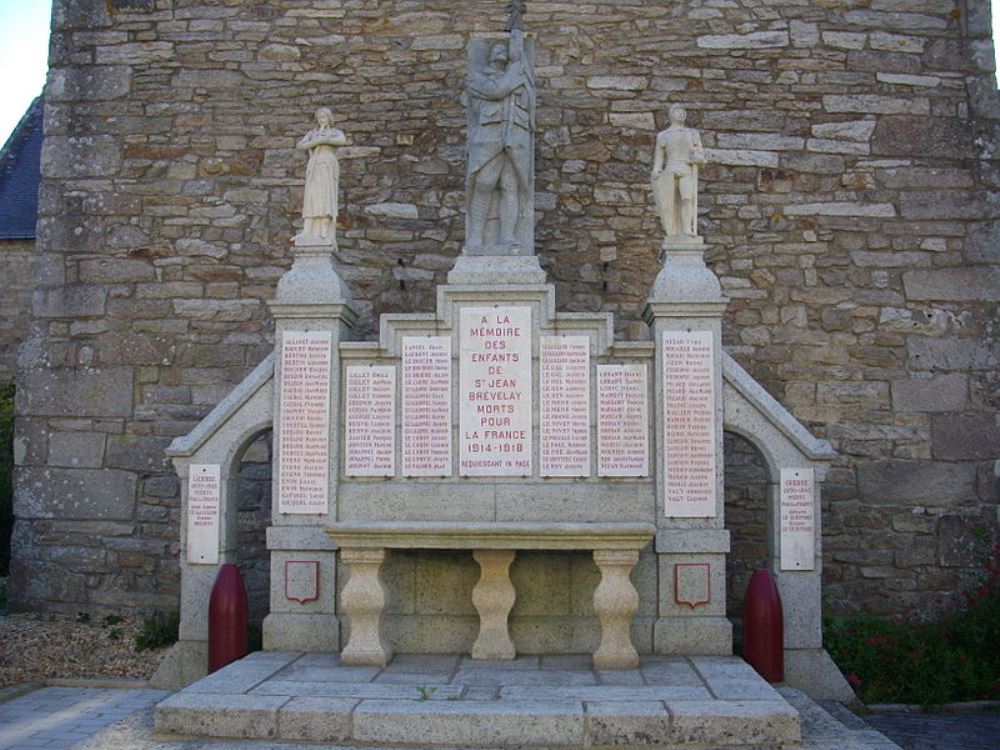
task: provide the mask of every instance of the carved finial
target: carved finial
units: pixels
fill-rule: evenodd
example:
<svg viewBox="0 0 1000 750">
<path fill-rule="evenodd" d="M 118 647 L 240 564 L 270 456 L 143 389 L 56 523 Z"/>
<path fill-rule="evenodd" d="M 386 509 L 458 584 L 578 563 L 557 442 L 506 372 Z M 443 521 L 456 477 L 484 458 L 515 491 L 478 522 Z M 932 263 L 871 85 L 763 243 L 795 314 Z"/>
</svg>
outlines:
<svg viewBox="0 0 1000 750">
<path fill-rule="evenodd" d="M 508 19 L 506 27 L 506 31 L 510 32 L 516 29 L 521 31 L 525 31 L 523 16 L 526 12 L 526 4 L 525 0 L 510 0 L 507 5 Z"/>
</svg>

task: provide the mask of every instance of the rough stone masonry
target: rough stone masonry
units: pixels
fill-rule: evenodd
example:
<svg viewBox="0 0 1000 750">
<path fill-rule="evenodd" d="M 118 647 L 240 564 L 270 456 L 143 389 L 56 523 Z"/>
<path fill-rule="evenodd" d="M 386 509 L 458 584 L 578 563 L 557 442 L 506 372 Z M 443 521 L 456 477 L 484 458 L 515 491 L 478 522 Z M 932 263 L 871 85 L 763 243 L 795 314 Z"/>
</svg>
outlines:
<svg viewBox="0 0 1000 750">
<path fill-rule="evenodd" d="M 660 233 L 647 182 L 653 146 L 670 104 L 681 101 L 704 138 L 708 165 L 701 171 L 700 228 L 731 304 L 724 333 L 728 350 L 788 408 L 841 454 L 824 487 L 826 598 L 831 610 L 923 611 L 967 582 L 998 533 L 1000 226 L 1000 98 L 995 87 L 988 0 L 687 0 L 529 3 L 530 27 L 545 33 L 537 50 L 536 247 L 563 311 L 612 311 L 629 336 L 645 336 L 639 313 L 653 279 Z M 291 261 L 305 162 L 294 146 L 318 106 L 328 106 L 351 141 L 342 153 L 339 267 L 362 313 L 360 336 L 373 334 L 379 313 L 427 310 L 464 241 L 464 51 L 470 35 L 501 28 L 505 4 L 399 0 L 55 0 L 31 326 L 19 362 L 12 604 L 51 611 L 176 608 L 179 588 L 177 556 L 179 490 L 163 451 L 173 436 L 187 433 L 272 347 L 272 325 L 264 304 Z M 735 571 L 761 549 L 757 488 L 741 482 L 753 461 L 734 449 L 730 485 Z M 246 513 L 248 539 L 267 500 L 259 476 Z"/>
</svg>

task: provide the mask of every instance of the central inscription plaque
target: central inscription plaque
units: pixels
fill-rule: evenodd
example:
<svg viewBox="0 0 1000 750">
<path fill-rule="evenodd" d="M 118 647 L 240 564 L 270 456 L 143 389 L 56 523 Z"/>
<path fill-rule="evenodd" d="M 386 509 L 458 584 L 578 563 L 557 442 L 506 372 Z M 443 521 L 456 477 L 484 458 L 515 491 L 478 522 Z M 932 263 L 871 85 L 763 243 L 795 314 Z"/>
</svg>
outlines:
<svg viewBox="0 0 1000 750">
<path fill-rule="evenodd" d="M 460 313 L 460 433 L 459 474 L 465 476 L 524 476 L 532 474 L 532 334 L 531 308 L 525 306 L 463 307 Z"/>
</svg>

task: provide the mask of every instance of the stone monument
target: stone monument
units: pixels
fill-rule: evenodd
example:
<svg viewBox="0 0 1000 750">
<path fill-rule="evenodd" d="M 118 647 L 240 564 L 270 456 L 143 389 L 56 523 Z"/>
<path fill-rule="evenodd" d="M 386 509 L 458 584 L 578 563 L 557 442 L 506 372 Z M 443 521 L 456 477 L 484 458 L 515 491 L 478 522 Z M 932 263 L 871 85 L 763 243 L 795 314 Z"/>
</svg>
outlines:
<svg viewBox="0 0 1000 750">
<path fill-rule="evenodd" d="M 662 268 L 653 283 L 644 313 L 653 341 L 616 341 L 611 313 L 561 313 L 533 249 L 532 207 L 534 103 L 533 41 L 523 30 L 521 3 L 513 3 L 509 33 L 470 40 L 467 241 L 430 313 L 383 314 L 375 341 L 347 341 L 355 319 L 349 291 L 333 268 L 337 186 L 334 148 L 346 140 L 323 111 L 299 147 L 310 152 L 302 233 L 296 238 L 294 266 L 281 280 L 271 308 L 276 320 L 276 350 L 190 434 L 175 441 L 169 450 L 182 480 L 182 623 L 174 666 L 184 682 L 204 670 L 207 598 L 218 563 L 234 561 L 237 541 L 233 483 L 242 449 L 265 427 L 275 429 L 274 508 L 266 542 L 271 554 L 271 608 L 262 632 L 266 651 L 339 651 L 342 665 L 385 666 L 395 652 L 464 652 L 476 659 L 510 659 L 519 654 L 588 652 L 597 669 L 635 669 L 640 653 L 732 655 L 732 627 L 725 613 L 725 575 L 730 536 L 724 522 L 723 429 L 748 437 L 760 449 L 773 476 L 769 541 L 774 572 L 789 611 L 785 632 L 787 674 L 829 696 L 846 687 L 821 644 L 819 486 L 833 451 L 799 424 L 721 349 L 721 322 L 727 301 L 705 260 L 696 224 L 697 166 L 704 161 L 698 137 L 674 106 L 671 127 L 657 137 L 653 182 L 665 234 Z"/>
</svg>

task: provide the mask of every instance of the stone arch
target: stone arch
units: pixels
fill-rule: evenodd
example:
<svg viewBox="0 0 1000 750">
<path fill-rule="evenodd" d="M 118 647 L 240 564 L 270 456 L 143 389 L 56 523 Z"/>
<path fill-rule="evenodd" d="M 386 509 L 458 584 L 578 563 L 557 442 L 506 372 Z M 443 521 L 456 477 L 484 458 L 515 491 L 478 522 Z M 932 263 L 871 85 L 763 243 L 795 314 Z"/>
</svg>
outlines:
<svg viewBox="0 0 1000 750">
<path fill-rule="evenodd" d="M 273 426 L 273 391 L 274 357 L 270 354 L 188 435 L 175 439 L 167 451 L 175 466 L 181 485 L 181 602 L 179 642 L 160 671 L 166 673 L 163 684 L 186 684 L 204 675 L 207 667 L 208 605 L 211 589 L 221 563 L 239 563 L 239 492 L 241 460 L 249 447 Z M 220 476 L 218 564 L 200 564 L 191 562 L 188 557 L 187 509 L 188 505 L 188 482 L 192 465 L 219 465 Z"/>
<path fill-rule="evenodd" d="M 248 594 L 251 629 L 259 629 L 269 609 L 270 587 L 270 557 L 266 545 L 266 530 L 271 521 L 272 503 L 272 468 L 273 430 L 268 427 L 251 438 L 242 454 L 238 454 L 234 463 L 237 487 L 233 500 L 236 504 L 236 561 L 240 568 Z"/>
<path fill-rule="evenodd" d="M 724 479 L 726 528 L 730 532 L 731 548 L 727 561 L 726 590 L 726 615 L 735 624 L 734 633 L 738 641 L 741 632 L 738 626 L 742 615 L 742 601 L 752 571 L 770 566 L 770 552 L 768 536 L 770 486 L 773 480 L 770 470 L 757 446 L 750 440 L 736 432 L 726 431 L 724 435 L 725 464 Z"/>
</svg>

